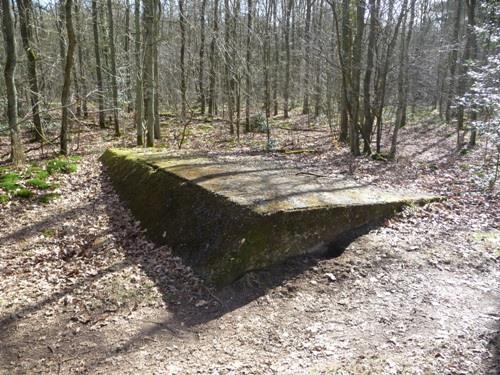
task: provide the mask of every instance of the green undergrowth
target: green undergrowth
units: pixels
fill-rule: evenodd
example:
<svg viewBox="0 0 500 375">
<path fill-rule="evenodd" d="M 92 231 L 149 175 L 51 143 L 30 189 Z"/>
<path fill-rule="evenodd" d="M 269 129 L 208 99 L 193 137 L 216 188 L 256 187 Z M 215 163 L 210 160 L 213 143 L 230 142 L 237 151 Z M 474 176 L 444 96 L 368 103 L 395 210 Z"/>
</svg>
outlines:
<svg viewBox="0 0 500 375">
<path fill-rule="evenodd" d="M 78 163 L 81 158 L 76 156 L 71 157 L 60 157 L 49 160 L 43 163 L 33 163 L 22 169 L 18 169 L 11 167 L 4 167 L 0 168 L 0 204 L 4 204 L 15 198 L 24 199 L 36 198 L 38 202 L 45 204 L 49 203 L 61 195 L 52 191 L 58 188 L 58 184 L 54 182 L 57 178 L 57 174 L 67 174 L 77 172 Z"/>
</svg>

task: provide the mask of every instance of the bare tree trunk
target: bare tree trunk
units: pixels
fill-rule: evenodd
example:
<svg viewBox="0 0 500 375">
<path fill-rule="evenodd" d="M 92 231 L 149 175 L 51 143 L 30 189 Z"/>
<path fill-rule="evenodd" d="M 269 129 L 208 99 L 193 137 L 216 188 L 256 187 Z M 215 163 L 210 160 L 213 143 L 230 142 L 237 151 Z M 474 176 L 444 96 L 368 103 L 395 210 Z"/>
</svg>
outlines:
<svg viewBox="0 0 500 375">
<path fill-rule="evenodd" d="M 105 128 L 104 98 L 103 83 L 102 73 L 101 58 L 101 54 L 99 38 L 99 24 L 97 4 L 97 0 L 92 0 L 92 16 L 93 26 L 94 48 L 96 64 L 97 92 L 98 102 L 98 107 L 99 125 L 101 128 Z"/>
<path fill-rule="evenodd" d="M 294 4 L 294 0 L 288 0 L 285 11 L 285 28 L 284 32 L 285 46 L 285 71 L 284 94 L 284 119 L 289 118 L 289 108 L 290 86 L 290 67 L 291 63 L 290 42 L 290 20 L 292 9 Z"/>
<path fill-rule="evenodd" d="M 113 102 L 113 120 L 114 124 L 115 136 L 120 136 L 121 134 L 118 115 L 118 91 L 117 82 L 116 59 L 116 51 L 114 37 L 114 26 L 112 4 L 112 0 L 107 0 L 108 21 L 109 35 L 110 54 L 111 72 L 111 79 Z"/>
<path fill-rule="evenodd" d="M 271 0 L 267 0 L 265 6 L 266 4 L 265 13 L 265 30 L 263 50 L 264 66 L 264 90 L 265 104 L 264 102 L 266 120 L 270 117 L 271 109 L 271 93 L 270 70 L 270 62 L 271 58 L 270 43 L 270 20 L 272 11 L 273 3 Z"/>
<path fill-rule="evenodd" d="M 135 28 L 134 50 L 135 64 L 135 116 L 134 121 L 135 121 L 137 145 L 142 146 L 144 145 L 143 114 L 143 88 L 141 54 L 141 40 L 140 17 L 140 0 L 135 0 L 134 5 L 134 18 Z"/>
<path fill-rule="evenodd" d="M 64 79 L 61 98 L 62 113 L 60 141 L 60 150 L 63 155 L 67 155 L 69 151 L 68 148 L 68 141 L 70 128 L 69 127 L 69 108 L 71 100 L 71 75 L 74 62 L 74 51 L 77 43 L 72 20 L 72 0 L 66 0 L 65 7 L 65 20 L 68 42 L 68 46 L 66 56 L 66 60 L 64 74 Z"/>
<path fill-rule="evenodd" d="M 274 45 L 274 58 L 273 81 L 273 115 L 276 116 L 278 115 L 278 107 L 279 109 L 278 100 L 278 96 L 279 88 L 278 90 L 279 72 L 280 63 L 279 58 L 279 54 L 280 50 L 278 32 L 278 26 L 277 5 L 273 7 L 273 23 Z"/>
<path fill-rule="evenodd" d="M 404 24 L 401 41 L 400 64 L 398 79 L 398 106 L 394 128 L 389 156 L 392 159 L 396 158 L 397 148 L 398 133 L 404 121 L 404 110 L 407 101 L 408 87 L 407 88 L 409 65 L 409 49 L 412 35 L 415 13 L 415 0 L 411 0 L 410 11 L 410 18 L 405 36 L 406 20 Z"/>
<path fill-rule="evenodd" d="M 132 97 L 131 82 L 130 71 L 131 67 L 130 56 L 130 42 L 131 38 L 130 29 L 130 5 L 129 0 L 126 0 L 125 17 L 125 24 L 124 47 L 125 63 L 126 67 L 125 74 L 125 92 L 127 100 L 127 113 L 130 113 L 132 110 Z"/>
<path fill-rule="evenodd" d="M 160 30 L 161 8 L 161 4 L 160 0 L 155 0 L 155 6 L 154 10 L 155 14 L 154 29 L 155 40 L 154 47 L 154 133 L 155 139 L 160 140 L 161 138 L 160 120 L 159 113 L 159 51 L 158 47 L 160 38 Z"/>
<path fill-rule="evenodd" d="M 306 0 L 306 15 L 305 19 L 304 42 L 305 45 L 304 48 L 303 62 L 304 66 L 304 77 L 303 86 L 304 92 L 303 103 L 303 107 L 302 114 L 309 114 L 309 103 L 310 69 L 310 65 L 311 35 L 310 31 L 311 23 L 311 17 L 312 7 L 315 0 Z"/>
<path fill-rule="evenodd" d="M 404 0 L 394 31 L 384 54 L 382 63 L 378 67 L 378 78 L 375 97 L 377 98 L 376 105 L 376 152 L 381 153 L 381 144 L 383 121 L 383 112 L 385 105 L 386 85 L 390 64 L 390 60 L 394 51 L 400 27 L 406 14 L 407 0 Z M 390 20 L 392 17 L 393 2 L 391 0 L 389 10 Z M 387 33 L 390 33 L 390 24 L 387 25 Z"/>
<path fill-rule="evenodd" d="M 342 86 L 342 94 L 340 104 L 340 136 L 339 138 L 341 142 L 347 142 L 349 135 L 349 116 L 348 111 L 350 96 L 349 94 L 351 81 L 351 63 L 352 39 L 350 21 L 350 0 L 343 0 L 342 5 L 342 34 L 341 43 L 339 43 L 339 55 L 341 64 Z"/>
<path fill-rule="evenodd" d="M 324 11 L 323 6 L 323 0 L 320 0 L 319 7 L 319 18 L 315 28 L 315 32 L 316 38 L 315 37 L 316 46 L 320 46 L 320 52 L 315 58 L 315 77 L 314 100 L 314 115 L 316 119 L 320 114 L 322 105 L 321 100 L 321 82 L 322 70 L 320 64 L 321 64 L 322 52 L 321 36 L 323 24 L 323 15 Z"/>
<path fill-rule="evenodd" d="M 205 17 L 207 0 L 202 0 L 200 14 L 200 38 L 199 59 L 198 82 L 200 111 L 201 115 L 205 115 L 206 99 L 205 95 L 204 76 L 205 62 L 204 58 L 205 54 Z"/>
<path fill-rule="evenodd" d="M 76 2 L 75 4 L 75 11 L 77 26 L 77 34 L 76 32 L 78 51 L 77 49 L 78 59 L 78 78 L 80 82 L 81 101 L 81 105 L 83 113 L 84 118 L 88 117 L 87 91 L 86 79 L 85 78 L 83 62 L 83 54 L 82 45 L 83 43 L 81 27 L 81 15 L 80 8 Z"/>
<path fill-rule="evenodd" d="M 371 92 L 370 88 L 371 84 L 371 79 L 373 67 L 374 54 L 376 38 L 376 28 L 378 20 L 378 9 L 379 1 L 373 0 L 369 0 L 370 18 L 367 54 L 367 60 L 363 86 L 364 94 L 364 123 L 363 127 L 364 137 L 364 145 L 363 152 L 367 154 L 371 154 L 371 148 L 370 143 L 373 127 L 373 121 L 371 97 Z"/>
<path fill-rule="evenodd" d="M 453 99 L 456 92 L 457 81 L 457 77 L 456 77 L 458 61 L 459 42 L 460 26 L 461 20 L 462 0 L 455 0 L 455 14 L 452 37 L 452 49 L 450 53 L 449 60 L 450 74 L 449 81 L 448 94 L 446 99 L 446 103 L 445 118 L 448 124 L 451 120 L 452 115 L 451 110 Z"/>
<path fill-rule="evenodd" d="M 208 108 L 210 116 L 214 116 L 216 113 L 215 89 L 216 81 L 216 41 L 218 30 L 218 12 L 219 4 L 218 0 L 214 0 L 213 19 L 213 23 L 212 38 L 210 46 L 210 56 L 209 58 L 210 62 L 209 93 L 208 104 Z"/>
<path fill-rule="evenodd" d="M 251 95 L 252 70 L 251 53 L 251 36 L 253 32 L 252 28 L 252 24 L 253 0 L 247 0 L 247 28 L 246 51 L 246 66 L 245 105 L 245 131 L 248 132 L 250 131 L 250 117 Z"/>
<path fill-rule="evenodd" d="M 181 117 L 183 121 L 186 117 L 186 92 L 187 86 L 186 82 L 185 61 L 186 35 L 186 23 L 184 11 L 184 0 L 179 0 L 178 3 L 179 7 L 180 23 L 181 36 L 180 59 L 181 80 L 180 84 L 181 98 Z"/>
<path fill-rule="evenodd" d="M 468 58 L 473 61 L 477 59 L 477 46 L 475 26 L 475 14 L 476 0 L 466 0 L 467 8 L 467 16 L 468 22 L 466 34 L 466 42 L 468 45 L 467 49 L 469 54 Z M 477 134 L 477 130 L 474 124 L 477 118 L 477 114 L 475 110 L 471 110 L 469 114 L 469 119 L 471 123 L 471 133 L 469 141 L 469 146 L 475 146 Z"/>
<path fill-rule="evenodd" d="M 11 160 L 15 165 L 19 165 L 23 164 L 25 160 L 25 156 L 21 140 L 20 130 L 17 121 L 17 92 L 15 84 L 15 71 L 17 62 L 16 55 L 15 27 L 14 24 L 14 14 L 10 0 L 2 0 L 2 8 L 3 32 L 5 47 L 5 53 L 6 57 L 4 73 L 5 83 L 7 98 L 7 114 L 10 132 L 11 142 Z"/>
<path fill-rule="evenodd" d="M 31 0 L 19 0 L 18 3 L 20 26 L 22 40 L 23 46 L 27 56 L 27 67 L 29 79 L 31 107 L 35 132 L 35 140 L 41 142 L 44 140 L 44 133 L 39 112 L 39 104 L 41 100 L 41 97 L 38 85 L 38 81 L 36 65 L 36 58 L 35 45 L 33 35 L 33 6 Z"/>
<path fill-rule="evenodd" d="M 143 0 L 144 8 L 143 12 L 144 22 L 144 66 L 143 70 L 144 74 L 144 114 L 146 125 L 146 147 L 154 147 L 154 64 L 153 60 L 155 39 L 154 30 L 154 12 L 155 0 Z"/>
</svg>

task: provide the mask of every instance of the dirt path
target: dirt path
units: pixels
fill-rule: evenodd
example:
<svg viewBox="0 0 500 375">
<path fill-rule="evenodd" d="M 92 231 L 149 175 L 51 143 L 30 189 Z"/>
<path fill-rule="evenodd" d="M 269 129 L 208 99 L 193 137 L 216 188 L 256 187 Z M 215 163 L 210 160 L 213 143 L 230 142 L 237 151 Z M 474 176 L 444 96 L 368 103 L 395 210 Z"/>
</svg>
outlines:
<svg viewBox="0 0 500 375">
<path fill-rule="evenodd" d="M 448 196 L 447 201 L 419 209 L 410 209 L 377 228 L 368 228 L 336 245 L 329 257 L 320 258 L 302 257 L 264 271 L 247 275 L 231 287 L 216 293 L 204 286 L 188 268 L 166 248 L 158 248 L 146 240 L 138 225 L 119 201 L 97 160 L 98 152 L 90 152 L 83 157 L 77 173 L 65 176 L 60 180 L 62 197 L 48 205 L 15 202 L 0 209 L 0 374 L 51 373 L 134 374 L 495 374 L 500 356 L 500 270 L 498 263 L 500 240 L 498 195 L 474 192 L 474 171 L 460 166 L 482 157 L 479 150 L 463 160 L 445 165 L 443 159 L 425 161 L 426 154 L 422 151 L 420 162 L 437 163 L 439 171 L 426 165 L 404 165 L 387 171 L 381 184 L 396 184 L 396 177 L 417 174 L 407 185 L 423 186 Z M 333 159 L 315 155 L 294 160 L 328 173 Z M 373 179 L 381 170 L 374 162 L 357 165 L 360 179 Z"/>
</svg>

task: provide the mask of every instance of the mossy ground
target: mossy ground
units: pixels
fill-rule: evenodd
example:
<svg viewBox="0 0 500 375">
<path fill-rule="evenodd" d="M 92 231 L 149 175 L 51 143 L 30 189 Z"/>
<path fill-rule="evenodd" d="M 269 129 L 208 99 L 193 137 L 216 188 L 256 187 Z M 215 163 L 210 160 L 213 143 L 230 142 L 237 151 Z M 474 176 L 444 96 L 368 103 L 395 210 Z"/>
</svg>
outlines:
<svg viewBox="0 0 500 375">
<path fill-rule="evenodd" d="M 71 157 L 60 157 L 53 159 L 41 164 L 34 163 L 29 165 L 23 169 L 17 169 L 10 167 L 6 167 L 0 168 L 0 204 L 4 204 L 8 202 L 13 198 L 29 199 L 34 197 L 38 197 L 39 202 L 47 204 L 61 194 L 53 192 L 47 193 L 43 191 L 51 190 L 55 190 L 59 185 L 53 181 L 57 179 L 57 174 L 67 174 L 76 172 L 80 157 L 76 156 Z"/>
</svg>

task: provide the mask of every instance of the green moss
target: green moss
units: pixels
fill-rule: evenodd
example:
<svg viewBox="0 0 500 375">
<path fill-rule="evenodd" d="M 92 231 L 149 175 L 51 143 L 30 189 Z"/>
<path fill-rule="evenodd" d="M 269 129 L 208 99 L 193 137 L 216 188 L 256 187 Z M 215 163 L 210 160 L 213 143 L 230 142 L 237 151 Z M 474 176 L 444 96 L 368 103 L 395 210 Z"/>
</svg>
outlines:
<svg viewBox="0 0 500 375">
<path fill-rule="evenodd" d="M 4 204 L 8 202 L 10 199 L 8 195 L 6 194 L 0 194 L 0 204 Z"/>
<path fill-rule="evenodd" d="M 63 157 L 51 160 L 47 163 L 46 170 L 50 175 L 57 173 L 65 173 L 67 174 L 76 172 L 77 168 L 77 163 L 75 163 L 79 160 L 74 157 L 66 158 Z"/>
<path fill-rule="evenodd" d="M 45 228 L 40 232 L 46 237 L 54 237 L 56 235 L 57 231 L 53 228 Z"/>
<path fill-rule="evenodd" d="M 33 192 L 30 190 L 26 188 L 21 188 L 17 190 L 16 190 L 13 195 L 16 197 L 27 199 L 33 196 Z"/>
<path fill-rule="evenodd" d="M 40 196 L 39 201 L 44 204 L 47 204 L 59 197 L 61 195 L 58 193 L 48 193 Z"/>
<path fill-rule="evenodd" d="M 19 188 L 19 184 L 17 183 L 21 177 L 20 175 L 14 172 L 10 172 L 3 174 L 0 178 L 0 188 L 8 192 L 13 191 Z"/>
<path fill-rule="evenodd" d="M 46 170 L 38 166 L 34 165 L 35 166 L 30 166 L 27 170 L 25 174 L 25 177 L 34 179 L 45 180 L 48 178 L 49 174 Z"/>
<path fill-rule="evenodd" d="M 33 178 L 29 180 L 28 179 L 27 184 L 31 186 L 42 190 L 53 189 L 55 188 L 55 185 L 51 184 L 47 182 L 42 179 L 37 178 Z"/>
</svg>

